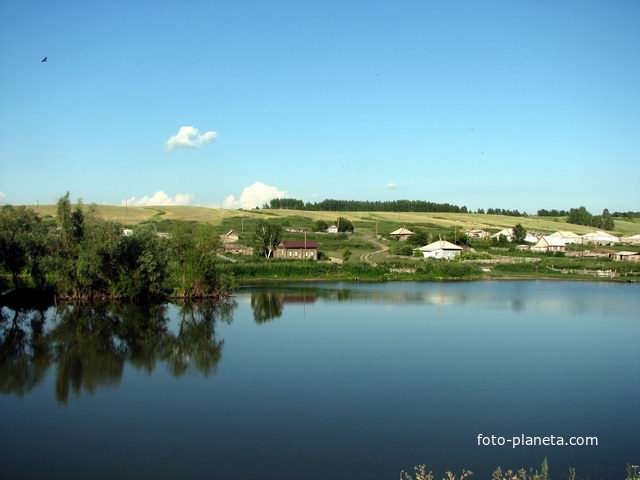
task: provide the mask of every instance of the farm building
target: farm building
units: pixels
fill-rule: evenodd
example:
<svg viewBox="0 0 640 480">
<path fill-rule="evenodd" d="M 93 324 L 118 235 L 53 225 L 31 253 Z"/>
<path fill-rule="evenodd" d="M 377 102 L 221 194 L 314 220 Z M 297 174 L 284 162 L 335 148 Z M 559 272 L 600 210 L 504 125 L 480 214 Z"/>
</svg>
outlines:
<svg viewBox="0 0 640 480">
<path fill-rule="evenodd" d="M 625 243 L 634 244 L 640 244 L 640 234 L 635 234 L 637 235 L 622 237 L 620 240 Z"/>
<path fill-rule="evenodd" d="M 563 239 L 566 244 L 582 244 L 583 240 L 580 236 L 570 231 L 557 231 L 550 235 L 550 236 Z"/>
<path fill-rule="evenodd" d="M 274 254 L 274 258 L 287 259 L 310 259 L 317 260 L 318 254 L 318 245 L 316 241 L 306 240 L 283 240 L 278 246 Z"/>
<path fill-rule="evenodd" d="M 619 238 L 608 233 L 603 231 L 596 231 L 586 234 L 582 235 L 583 243 L 592 243 L 596 244 L 607 245 L 614 244 L 620 242 Z"/>
<path fill-rule="evenodd" d="M 232 243 L 234 243 L 238 241 L 239 237 L 238 233 L 234 230 L 231 230 L 226 233 L 222 235 L 220 235 L 220 238 L 223 244 Z"/>
<path fill-rule="evenodd" d="M 465 233 L 468 237 L 473 238 L 485 239 L 490 237 L 490 233 L 484 230 L 478 229 L 474 229 L 470 230 L 465 232 Z"/>
<path fill-rule="evenodd" d="M 449 260 L 454 258 L 459 255 L 462 250 L 462 248 L 447 241 L 441 240 L 437 241 L 417 249 L 415 250 L 422 252 L 424 258 L 445 259 Z"/>
<path fill-rule="evenodd" d="M 513 229 L 503 229 L 498 232 L 492 235 L 491 234 L 491 238 L 499 239 L 501 235 L 502 236 L 505 236 L 508 241 L 512 241 L 514 237 L 513 236 Z"/>
<path fill-rule="evenodd" d="M 550 236 L 542 236 L 535 245 L 531 246 L 530 250 L 537 252 L 562 252 L 566 251 L 566 247 L 565 243 L 561 238 Z"/>
<path fill-rule="evenodd" d="M 327 233 L 338 233 L 338 227 L 335 225 L 330 225 L 327 229 Z"/>
<path fill-rule="evenodd" d="M 253 247 L 249 247 L 242 245 L 231 243 L 223 243 L 224 252 L 236 255 L 253 255 L 254 251 Z"/>
<path fill-rule="evenodd" d="M 610 254 L 613 261 L 623 261 L 640 262 L 640 252 L 622 251 Z"/>
<path fill-rule="evenodd" d="M 536 243 L 539 241 L 539 237 L 531 233 L 527 233 L 524 239 L 524 242 L 529 243 L 535 244 Z"/>
<path fill-rule="evenodd" d="M 400 228 L 390 233 L 389 236 L 396 239 L 400 241 L 406 241 L 414 232 L 405 228 Z"/>
</svg>

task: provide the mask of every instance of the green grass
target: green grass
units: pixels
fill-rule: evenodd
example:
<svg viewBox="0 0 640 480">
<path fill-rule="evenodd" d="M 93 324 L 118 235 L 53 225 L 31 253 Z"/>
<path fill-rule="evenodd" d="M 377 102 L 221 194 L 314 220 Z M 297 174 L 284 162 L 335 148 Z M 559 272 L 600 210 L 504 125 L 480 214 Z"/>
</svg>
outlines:
<svg viewBox="0 0 640 480">
<path fill-rule="evenodd" d="M 527 229 L 544 233 L 551 233 L 557 230 L 570 230 L 580 234 L 593 231 L 594 227 L 567 224 L 563 218 L 530 216 L 526 217 L 464 213 L 412 212 L 326 212 L 283 210 L 229 210 L 196 206 L 128 207 L 109 205 L 97 205 L 98 213 L 105 218 L 119 221 L 126 224 L 135 224 L 149 219 L 154 216 L 162 215 L 163 219 L 178 220 L 190 220 L 217 225 L 232 217 L 259 218 L 302 218 L 306 224 L 321 219 L 331 223 L 340 215 L 356 223 L 356 228 L 366 225 L 373 231 L 377 220 L 379 234 L 385 234 L 404 225 L 408 228 L 423 227 L 429 229 L 458 229 L 481 228 L 495 230 L 513 226 L 517 223 L 522 223 Z M 640 219 L 616 219 L 614 233 L 623 234 L 633 234 L 640 233 Z M 42 216 L 55 215 L 55 205 L 39 205 L 38 211 Z M 37 209 L 33 204 L 30 208 Z"/>
</svg>

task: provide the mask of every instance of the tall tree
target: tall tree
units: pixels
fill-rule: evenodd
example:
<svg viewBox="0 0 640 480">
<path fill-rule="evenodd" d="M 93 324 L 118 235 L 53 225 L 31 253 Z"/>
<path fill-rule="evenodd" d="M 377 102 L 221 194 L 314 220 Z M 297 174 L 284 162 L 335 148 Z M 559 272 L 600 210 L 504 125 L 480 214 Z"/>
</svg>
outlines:
<svg viewBox="0 0 640 480">
<path fill-rule="evenodd" d="M 43 261 L 48 249 L 46 227 L 40 218 L 33 211 L 23 207 L 15 207 L 7 205 L 0 209 L 0 265 L 11 273 L 14 287 L 20 287 L 19 274 L 28 267 L 36 284 L 41 287 L 44 283 Z"/>
<path fill-rule="evenodd" d="M 513 231 L 513 241 L 516 243 L 520 244 L 524 243 L 527 234 L 527 230 L 525 228 L 522 224 L 519 223 L 514 226 Z"/>
<path fill-rule="evenodd" d="M 260 219 L 256 225 L 254 237 L 255 249 L 257 255 L 264 255 L 267 259 L 272 257 L 274 252 L 282 238 L 282 228 L 278 225 Z"/>
</svg>

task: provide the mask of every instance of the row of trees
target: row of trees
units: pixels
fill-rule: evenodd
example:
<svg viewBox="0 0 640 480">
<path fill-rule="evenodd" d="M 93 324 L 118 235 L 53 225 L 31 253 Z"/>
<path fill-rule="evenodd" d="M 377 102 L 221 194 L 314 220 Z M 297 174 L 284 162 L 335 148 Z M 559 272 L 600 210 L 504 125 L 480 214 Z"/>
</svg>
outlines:
<svg viewBox="0 0 640 480">
<path fill-rule="evenodd" d="M 29 277 L 36 288 L 52 287 L 61 298 L 82 299 L 98 297 L 133 299 L 149 299 L 170 296 L 193 297 L 225 295 L 233 286 L 229 278 L 217 276 L 215 256 L 220 241 L 211 226 L 182 223 L 176 223 L 168 238 L 160 238 L 151 226 L 137 228 L 134 235 L 124 235 L 122 224 L 100 219 L 94 208 L 86 208 L 80 203 L 73 208 L 68 193 L 58 200 L 56 223 L 50 228 L 32 211 L 23 207 L 4 206 L 0 211 L 0 268 L 10 273 L 15 287 L 21 287 L 21 274 Z"/>
<path fill-rule="evenodd" d="M 338 217 L 335 224 L 339 233 L 353 233 L 354 229 L 353 223 L 349 220 L 343 217 Z M 314 232 L 326 232 L 329 227 L 329 225 L 326 221 L 322 220 L 317 220 L 314 225 Z"/>
<path fill-rule="evenodd" d="M 517 209 L 513 210 L 498 208 L 489 208 L 486 210 L 486 214 L 502 215 L 507 216 L 513 216 L 517 217 L 528 216 L 527 212 L 521 212 Z M 479 208 L 478 213 L 485 213 L 485 211 Z"/>
<path fill-rule="evenodd" d="M 570 209 L 567 220 L 568 223 L 574 224 L 591 226 L 603 229 L 604 230 L 613 230 L 615 225 L 613 217 L 605 207 L 601 215 L 593 215 L 583 206 Z"/>
<path fill-rule="evenodd" d="M 468 213 L 466 205 L 461 207 L 445 203 L 440 203 L 418 200 L 369 201 L 325 199 L 319 202 L 303 202 L 302 200 L 291 198 L 282 198 L 278 199 L 272 199 L 269 204 L 265 204 L 263 208 L 278 209 L 288 209 L 318 211 L 371 211 L 394 212 L 441 212 Z"/>
<path fill-rule="evenodd" d="M 549 210 L 545 209 L 540 209 L 537 212 L 537 216 L 555 217 L 565 216 L 569 215 L 569 212 L 565 210 L 559 210 L 553 209 Z"/>
</svg>

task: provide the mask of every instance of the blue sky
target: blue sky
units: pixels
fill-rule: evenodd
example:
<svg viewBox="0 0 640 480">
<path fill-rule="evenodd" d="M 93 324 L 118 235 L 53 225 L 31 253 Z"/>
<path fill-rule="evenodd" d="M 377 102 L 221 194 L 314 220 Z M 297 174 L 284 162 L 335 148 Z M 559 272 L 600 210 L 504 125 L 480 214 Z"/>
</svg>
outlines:
<svg viewBox="0 0 640 480">
<path fill-rule="evenodd" d="M 49 203 L 66 190 L 88 202 L 119 204 L 126 197 L 131 203 L 168 202 L 240 206 L 283 194 L 304 199 L 422 199 L 485 208 L 492 206 L 530 210 L 584 205 L 594 211 L 640 209 L 640 1 L 579 1 L 478 1 L 378 1 L 88 2 L 0 2 L 0 190 L 3 203 Z M 198 128 L 202 143 L 167 149 L 167 141 L 183 127 Z"/>
</svg>

